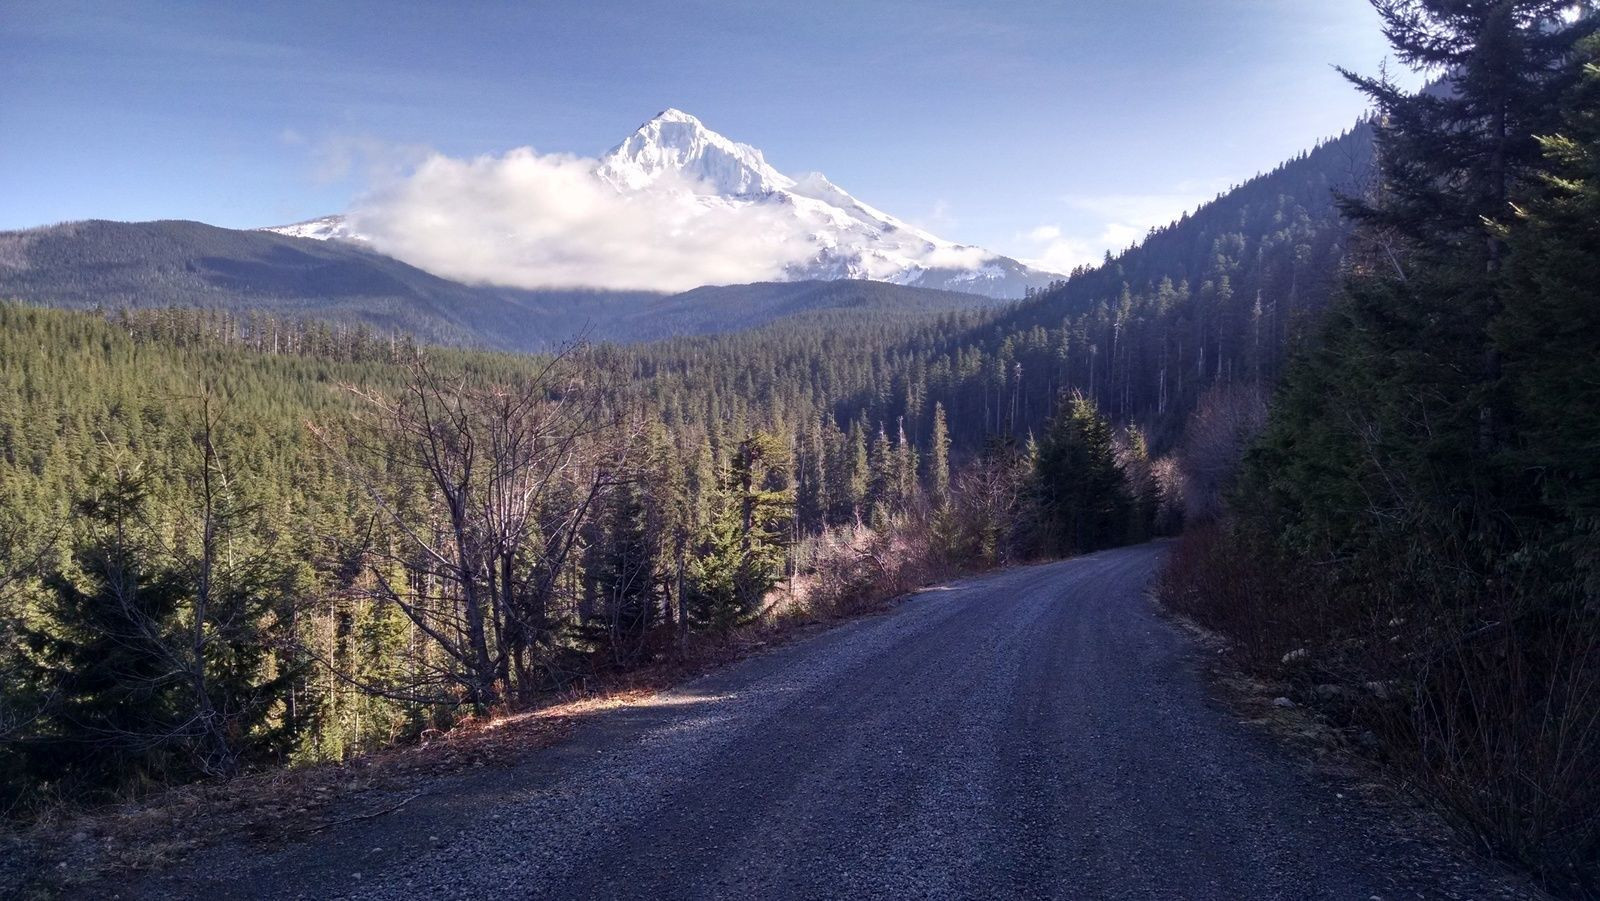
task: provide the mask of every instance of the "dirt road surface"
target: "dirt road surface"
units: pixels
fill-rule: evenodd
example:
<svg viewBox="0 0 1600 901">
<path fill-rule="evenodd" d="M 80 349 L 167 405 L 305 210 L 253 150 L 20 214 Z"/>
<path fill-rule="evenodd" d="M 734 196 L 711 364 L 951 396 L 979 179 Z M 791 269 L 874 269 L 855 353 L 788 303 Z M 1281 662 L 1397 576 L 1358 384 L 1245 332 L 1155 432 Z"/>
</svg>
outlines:
<svg viewBox="0 0 1600 901">
<path fill-rule="evenodd" d="M 1460 855 L 1397 825 L 1390 814 L 1355 798 L 1209 696 L 1189 637 L 1159 616 L 1146 591 L 1164 548 L 1148 544 L 969 579 L 924 592 L 892 609 L 753 658 L 636 706 L 605 712 L 562 743 L 509 768 L 440 779 L 402 809 L 267 854 L 244 846 L 214 848 L 178 871 L 121 888 L 121 897 L 280 898 L 1022 898 L 1369 899 L 1503 897 L 1518 890 Z"/>
</svg>

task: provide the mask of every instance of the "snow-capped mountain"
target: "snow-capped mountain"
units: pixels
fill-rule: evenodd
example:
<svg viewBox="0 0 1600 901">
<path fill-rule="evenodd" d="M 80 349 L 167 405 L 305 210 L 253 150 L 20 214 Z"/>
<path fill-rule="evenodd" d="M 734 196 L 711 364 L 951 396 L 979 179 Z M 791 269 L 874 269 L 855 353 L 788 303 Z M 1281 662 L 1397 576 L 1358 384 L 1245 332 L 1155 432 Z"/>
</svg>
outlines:
<svg viewBox="0 0 1600 901">
<path fill-rule="evenodd" d="M 994 297 L 1021 297 L 1029 287 L 1041 287 L 1060 276 L 1030 268 L 1017 261 L 974 246 L 944 240 L 862 202 L 818 173 L 790 177 L 773 168 L 756 148 L 732 140 L 712 130 L 694 116 L 670 108 L 650 120 L 594 163 L 593 177 L 625 197 L 666 197 L 724 218 L 748 218 L 753 229 L 781 226 L 792 252 L 796 240 L 807 242 L 781 264 L 782 277 L 792 280 L 859 278 L 920 287 L 962 291 Z M 266 229 L 281 234 L 319 239 L 366 240 L 348 217 L 328 216 L 306 222 Z"/>
</svg>

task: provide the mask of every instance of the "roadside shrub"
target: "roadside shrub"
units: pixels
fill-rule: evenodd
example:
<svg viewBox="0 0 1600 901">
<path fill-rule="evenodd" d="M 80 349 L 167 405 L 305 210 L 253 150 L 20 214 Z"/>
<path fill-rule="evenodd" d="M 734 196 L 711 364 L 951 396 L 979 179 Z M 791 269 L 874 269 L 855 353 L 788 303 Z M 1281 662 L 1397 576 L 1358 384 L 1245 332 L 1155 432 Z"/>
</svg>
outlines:
<svg viewBox="0 0 1600 901">
<path fill-rule="evenodd" d="M 1582 894 L 1600 889 L 1600 678 L 1600 611 L 1586 603 L 1578 580 L 1553 583 L 1531 574 L 1552 571 L 1547 562 L 1509 561 L 1494 580 L 1472 576 L 1452 555 L 1440 553 L 1342 559 L 1338 568 L 1284 555 L 1262 536 L 1245 534 L 1224 523 L 1189 530 L 1174 549 L 1158 581 L 1158 596 L 1166 607 L 1226 636 L 1242 666 L 1287 682 L 1303 701 L 1324 711 L 1500 855 L 1532 867 L 1550 886 Z"/>
<path fill-rule="evenodd" d="M 1251 669 L 1273 669 L 1279 659 L 1301 647 L 1307 634 L 1306 623 L 1296 615 L 1305 612 L 1286 605 L 1283 599 L 1295 593 L 1285 570 L 1221 524 L 1210 523 L 1188 530 L 1173 549 L 1158 579 L 1157 594 L 1168 608 L 1228 637 L 1240 661 Z"/>
<path fill-rule="evenodd" d="M 926 521 L 903 516 L 892 521 L 881 532 L 859 523 L 829 530 L 816 539 L 806 590 L 807 605 L 816 613 L 828 616 L 845 615 L 873 607 L 887 599 L 917 590 L 940 573 Z"/>
</svg>

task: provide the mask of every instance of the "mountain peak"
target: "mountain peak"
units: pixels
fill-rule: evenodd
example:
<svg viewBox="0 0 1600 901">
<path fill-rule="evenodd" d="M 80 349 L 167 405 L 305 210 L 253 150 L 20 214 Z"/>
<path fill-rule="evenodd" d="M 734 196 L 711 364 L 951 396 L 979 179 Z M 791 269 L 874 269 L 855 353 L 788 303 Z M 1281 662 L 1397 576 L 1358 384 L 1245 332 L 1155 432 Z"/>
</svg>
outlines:
<svg viewBox="0 0 1600 901">
<path fill-rule="evenodd" d="M 703 123 L 696 116 L 675 108 L 669 107 L 652 118 L 651 122 L 659 122 L 680 123 L 703 127 Z"/>
<path fill-rule="evenodd" d="M 680 177 L 704 192 L 727 196 L 743 196 L 767 194 L 793 186 L 793 181 L 769 165 L 759 149 L 732 140 L 708 128 L 697 117 L 675 108 L 668 108 L 644 124 L 632 135 L 604 156 L 597 171 L 602 179 L 621 190 L 635 190 L 647 187 L 666 177 Z"/>
</svg>

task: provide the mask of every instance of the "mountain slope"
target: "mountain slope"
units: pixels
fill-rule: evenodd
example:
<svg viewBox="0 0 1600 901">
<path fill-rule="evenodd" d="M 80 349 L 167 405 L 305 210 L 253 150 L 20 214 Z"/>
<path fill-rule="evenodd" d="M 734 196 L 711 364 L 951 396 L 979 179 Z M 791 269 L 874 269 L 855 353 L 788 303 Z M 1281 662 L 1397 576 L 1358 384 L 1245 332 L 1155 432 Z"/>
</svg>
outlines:
<svg viewBox="0 0 1600 901">
<path fill-rule="evenodd" d="M 1169 446 L 1204 393 L 1218 383 L 1272 382 L 1281 371 L 1296 340 L 1328 304 L 1350 252 L 1350 227 L 1336 208 L 1336 192 L 1357 193 L 1370 183 L 1374 154 L 1372 129 L 1367 123 L 1233 189 L 1100 266 L 1077 271 L 1066 282 L 1012 306 L 977 325 L 929 324 L 886 355 L 898 361 L 891 381 L 867 385 L 835 405 L 835 413 L 849 421 L 865 410 L 869 421 L 893 423 L 902 416 L 912 436 L 929 435 L 933 403 L 944 404 L 953 440 L 970 449 L 995 433 L 1023 436 L 1041 431 L 1063 391 L 1081 390 L 1112 418 L 1141 425 L 1157 449 Z"/>
<path fill-rule="evenodd" d="M 232 230 L 186 221 L 127 223 L 96 220 L 0 234 L 0 296 L 37 304 L 73 308 L 188 306 L 242 312 L 257 311 L 301 320 L 321 320 L 409 334 L 423 341 L 511 350 L 543 350 L 576 337 L 622 342 L 750 328 L 798 313 L 827 309 L 927 312 L 976 307 L 995 303 L 979 296 L 857 281 L 711 287 L 680 294 L 562 290 L 532 291 L 468 285 L 440 278 L 352 242 L 308 240 L 261 231 Z"/>
<path fill-rule="evenodd" d="M 625 199 L 657 208 L 680 208 L 726 221 L 741 222 L 773 236 L 774 272 L 787 280 L 866 279 L 918 287 L 964 291 L 994 297 L 1019 298 L 1060 278 L 980 248 L 944 240 L 860 201 L 816 172 L 793 178 L 772 168 L 759 149 L 726 138 L 683 111 L 668 109 L 646 123 L 593 164 L 593 178 Z M 367 240 L 368 232 L 383 234 L 390 223 L 373 221 L 384 214 L 360 210 L 349 217 L 331 216 L 265 230 L 281 234 L 322 239 Z"/>
</svg>

